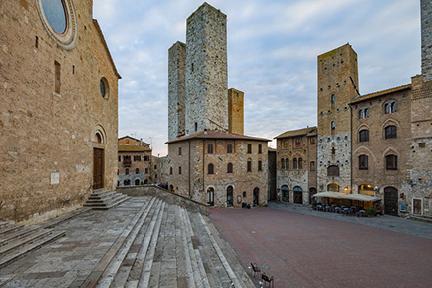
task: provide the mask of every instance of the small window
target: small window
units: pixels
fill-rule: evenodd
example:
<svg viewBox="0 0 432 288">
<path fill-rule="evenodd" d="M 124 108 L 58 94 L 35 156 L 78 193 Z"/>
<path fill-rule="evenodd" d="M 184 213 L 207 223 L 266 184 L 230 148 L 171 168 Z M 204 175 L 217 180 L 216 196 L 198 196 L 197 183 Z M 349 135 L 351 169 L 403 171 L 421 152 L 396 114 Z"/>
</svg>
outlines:
<svg viewBox="0 0 432 288">
<path fill-rule="evenodd" d="M 359 132 L 359 142 L 369 142 L 369 130 L 364 129 Z"/>
<path fill-rule="evenodd" d="M 247 172 L 251 172 L 252 170 L 252 162 L 253 161 L 249 160 L 247 162 Z"/>
<path fill-rule="evenodd" d="M 182 173 L 182 168 L 180 165 L 178 168 L 178 174 L 181 175 Z"/>
<path fill-rule="evenodd" d="M 334 147 L 332 147 L 331 151 L 332 155 L 335 155 L 336 153 L 336 148 Z"/>
<path fill-rule="evenodd" d="M 247 149 L 247 153 L 250 154 L 252 153 L 252 144 L 248 144 Z"/>
<path fill-rule="evenodd" d="M 331 123 L 331 130 L 335 130 L 336 128 L 336 123 L 337 122 L 333 121 Z"/>
<path fill-rule="evenodd" d="M 60 94 L 61 90 L 61 65 L 56 60 L 55 62 L 55 93 Z"/>
<path fill-rule="evenodd" d="M 260 159 L 258 162 L 258 171 L 262 171 L 262 162 Z"/>
<path fill-rule="evenodd" d="M 297 158 L 294 158 L 293 161 L 293 165 L 292 169 L 295 169 L 293 170 L 298 169 L 298 165 Z"/>
<path fill-rule="evenodd" d="M 118 156 L 118 161 L 121 162 L 121 156 Z"/>
<path fill-rule="evenodd" d="M 149 171 L 148 168 L 145 168 L 144 172 L 146 173 L 144 174 L 148 174 Z"/>
<path fill-rule="evenodd" d="M 129 175 L 129 169 L 127 167 L 125 170 L 125 174 L 128 175 Z"/>
<path fill-rule="evenodd" d="M 385 132 L 384 130 L 385 134 L 385 139 L 392 139 L 397 138 L 397 127 L 393 125 L 391 125 L 384 128 Z"/>
<path fill-rule="evenodd" d="M 397 170 L 398 168 L 398 157 L 395 155 L 388 155 L 385 157 L 386 169 L 387 170 Z"/>
<path fill-rule="evenodd" d="M 337 95 L 333 94 L 331 96 L 331 105 L 335 105 L 336 101 L 336 96 Z"/>
<path fill-rule="evenodd" d="M 298 169 L 303 169 L 303 162 L 302 158 L 299 158 L 298 161 Z"/>
<path fill-rule="evenodd" d="M 198 130 L 198 124 L 196 121 L 194 124 L 194 129 L 196 133 Z"/>
<path fill-rule="evenodd" d="M 102 78 L 101 79 L 99 84 L 100 88 L 100 94 L 103 98 L 108 99 L 109 95 L 109 87 L 107 79 L 104 77 Z"/>
<path fill-rule="evenodd" d="M 339 168 L 339 167 L 335 165 L 332 165 L 327 168 L 327 176 L 332 177 L 338 177 L 340 175 Z"/>
<path fill-rule="evenodd" d="M 213 154 L 214 152 L 213 148 L 213 144 L 209 143 L 207 145 L 207 153 L 209 154 Z"/>
<path fill-rule="evenodd" d="M 310 140 L 310 144 L 312 144 L 312 145 L 316 143 L 316 141 L 315 137 L 311 137 Z"/>
<path fill-rule="evenodd" d="M 178 155 L 181 156 L 182 154 L 182 147 L 178 147 Z"/>
<path fill-rule="evenodd" d="M 390 100 L 392 101 L 387 101 L 384 105 L 384 113 L 387 114 L 395 113 L 396 111 L 396 101 L 394 100 Z"/>
<path fill-rule="evenodd" d="M 228 154 L 232 154 L 233 152 L 233 144 L 229 143 L 231 144 L 227 144 L 227 152 Z"/>
<path fill-rule="evenodd" d="M 134 155 L 134 161 L 141 161 L 142 159 L 141 155 Z"/>
<path fill-rule="evenodd" d="M 310 171 L 315 171 L 316 169 L 315 165 L 315 161 L 311 161 L 310 164 Z"/>
<path fill-rule="evenodd" d="M 286 169 L 285 160 L 283 157 L 281 160 L 281 170 L 282 170 Z"/>
<path fill-rule="evenodd" d="M 173 169 L 174 168 L 170 167 L 170 175 L 173 175 Z"/>
<path fill-rule="evenodd" d="M 360 109 L 359 112 L 359 119 L 365 119 L 369 117 L 369 109 L 367 108 L 363 108 L 365 109 Z"/>
<path fill-rule="evenodd" d="M 227 173 L 233 173 L 233 164 L 232 163 L 228 163 L 227 166 Z"/>
<path fill-rule="evenodd" d="M 149 161 L 149 156 L 145 155 L 144 157 L 144 161 Z"/>
<path fill-rule="evenodd" d="M 294 144 L 297 146 L 301 145 L 302 143 L 302 138 L 300 137 L 296 137 L 294 140 Z"/>
<path fill-rule="evenodd" d="M 214 174 L 214 165 L 210 163 L 209 165 L 208 163 L 208 174 L 210 175 Z"/>
<path fill-rule="evenodd" d="M 258 154 L 262 154 L 262 144 L 259 144 L 258 147 Z"/>
<path fill-rule="evenodd" d="M 359 158 L 359 169 L 362 170 L 368 170 L 368 156 L 366 155 L 360 155 Z"/>
<path fill-rule="evenodd" d="M 140 173 L 140 169 L 138 168 L 136 168 L 135 173 L 138 174 Z"/>
<path fill-rule="evenodd" d="M 285 165 L 287 171 L 289 168 L 289 159 L 287 159 L 289 158 L 285 159 Z"/>
</svg>

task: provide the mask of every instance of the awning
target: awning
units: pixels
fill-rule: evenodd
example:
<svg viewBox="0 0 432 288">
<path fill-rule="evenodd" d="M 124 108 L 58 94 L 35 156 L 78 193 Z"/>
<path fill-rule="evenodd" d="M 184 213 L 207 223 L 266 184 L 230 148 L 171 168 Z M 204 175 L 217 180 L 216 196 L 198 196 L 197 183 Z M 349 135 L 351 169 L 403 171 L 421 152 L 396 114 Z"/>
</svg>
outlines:
<svg viewBox="0 0 432 288">
<path fill-rule="evenodd" d="M 353 200 L 367 202 L 373 202 L 380 201 L 381 199 L 377 197 L 359 194 L 347 194 L 336 192 L 322 192 L 314 195 L 313 196 L 313 197 L 320 198 L 325 198 L 342 199 Z"/>
</svg>

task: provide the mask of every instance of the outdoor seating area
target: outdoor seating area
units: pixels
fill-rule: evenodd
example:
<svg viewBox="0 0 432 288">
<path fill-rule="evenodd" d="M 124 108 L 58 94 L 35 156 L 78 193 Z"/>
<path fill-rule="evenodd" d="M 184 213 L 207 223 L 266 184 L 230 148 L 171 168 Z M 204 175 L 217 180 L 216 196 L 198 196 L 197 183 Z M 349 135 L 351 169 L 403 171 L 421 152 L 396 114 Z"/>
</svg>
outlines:
<svg viewBox="0 0 432 288">
<path fill-rule="evenodd" d="M 268 287 L 274 288 L 274 277 L 272 276 L 270 276 L 264 272 L 262 272 L 262 269 L 255 263 L 250 263 L 250 266 L 248 267 L 251 271 L 251 273 L 254 279 L 259 279 L 259 288 Z"/>
<path fill-rule="evenodd" d="M 335 192 L 323 192 L 315 195 L 313 197 L 312 209 L 318 211 L 334 213 L 350 216 L 365 217 L 381 215 L 383 214 L 383 211 L 380 198 L 366 195 L 358 194 L 347 194 Z"/>
</svg>

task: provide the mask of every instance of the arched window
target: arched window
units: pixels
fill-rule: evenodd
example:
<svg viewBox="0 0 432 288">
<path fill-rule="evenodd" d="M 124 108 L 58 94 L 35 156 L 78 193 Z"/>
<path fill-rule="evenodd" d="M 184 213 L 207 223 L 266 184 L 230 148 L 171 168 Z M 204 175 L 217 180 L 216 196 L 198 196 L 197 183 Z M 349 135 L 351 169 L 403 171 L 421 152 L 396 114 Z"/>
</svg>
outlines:
<svg viewBox="0 0 432 288">
<path fill-rule="evenodd" d="M 336 122 L 335 121 L 331 121 L 331 130 L 335 130 L 336 128 Z"/>
<path fill-rule="evenodd" d="M 281 160 L 281 168 L 282 170 L 286 169 L 285 160 L 283 157 Z"/>
<path fill-rule="evenodd" d="M 135 181 L 135 186 L 136 186 L 140 185 L 140 181 L 141 180 L 137 179 Z"/>
<path fill-rule="evenodd" d="M 285 160 L 285 169 L 288 170 L 289 168 L 289 160 L 287 157 Z"/>
<path fill-rule="evenodd" d="M 232 163 L 228 163 L 227 166 L 227 173 L 233 173 L 233 164 Z"/>
<path fill-rule="evenodd" d="M 131 182 L 129 179 L 125 179 L 127 180 L 124 180 L 124 186 L 130 186 Z"/>
<path fill-rule="evenodd" d="M 298 169 L 301 169 L 299 170 L 303 169 L 303 162 L 302 158 L 299 158 L 298 161 Z"/>
<path fill-rule="evenodd" d="M 129 175 L 129 169 L 127 167 L 125 170 L 125 174 L 128 175 Z"/>
<path fill-rule="evenodd" d="M 331 177 L 338 177 L 340 175 L 339 171 L 339 167 L 335 165 L 330 165 L 327 169 L 327 175 Z"/>
<path fill-rule="evenodd" d="M 211 162 L 209 165 L 208 163 L 208 174 L 210 175 L 214 174 L 214 166 Z"/>
<path fill-rule="evenodd" d="M 385 155 L 385 160 L 386 170 L 397 170 L 398 168 L 398 159 L 397 155 L 391 154 L 386 156 Z"/>
<path fill-rule="evenodd" d="M 140 173 L 140 169 L 138 168 L 136 168 L 135 173 L 138 174 Z"/>
<path fill-rule="evenodd" d="M 359 119 L 365 119 L 369 117 L 369 109 L 367 108 L 363 108 L 365 109 L 360 109 L 359 112 Z"/>
<path fill-rule="evenodd" d="M 298 167 L 298 165 L 297 158 L 294 158 L 293 161 L 293 165 L 292 169 L 297 169 Z"/>
<path fill-rule="evenodd" d="M 336 96 L 337 95 L 333 94 L 331 96 L 331 103 L 333 106 L 336 102 Z"/>
<path fill-rule="evenodd" d="M 360 155 L 359 158 L 359 169 L 362 170 L 368 170 L 368 155 Z"/>
<path fill-rule="evenodd" d="M 365 129 L 364 129 L 360 131 L 359 132 L 359 142 L 369 142 L 369 130 Z"/>
<path fill-rule="evenodd" d="M 397 127 L 393 125 L 390 125 L 384 128 L 385 139 L 392 139 L 397 138 Z"/>
<path fill-rule="evenodd" d="M 387 101 L 384 105 L 384 110 L 385 114 L 389 114 L 397 112 L 396 111 L 396 101 L 394 100 L 389 100 L 391 101 Z"/>
</svg>

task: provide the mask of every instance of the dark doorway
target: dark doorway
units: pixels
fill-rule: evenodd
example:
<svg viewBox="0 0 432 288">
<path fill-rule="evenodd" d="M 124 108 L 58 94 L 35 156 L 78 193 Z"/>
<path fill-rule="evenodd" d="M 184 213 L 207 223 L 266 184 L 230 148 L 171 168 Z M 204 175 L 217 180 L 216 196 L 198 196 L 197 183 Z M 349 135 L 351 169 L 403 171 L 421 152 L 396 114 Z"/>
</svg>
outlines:
<svg viewBox="0 0 432 288">
<path fill-rule="evenodd" d="M 256 187 L 255 189 L 254 187 L 253 194 L 253 204 L 254 206 L 258 206 L 259 204 L 259 193 L 260 191 L 258 187 Z"/>
<path fill-rule="evenodd" d="M 211 186 L 209 189 L 208 187 L 207 194 L 207 201 L 208 199 L 207 204 L 210 206 L 214 206 L 214 190 Z"/>
<path fill-rule="evenodd" d="M 317 192 L 316 188 L 312 187 L 310 188 L 309 189 L 309 204 L 312 204 L 313 198 L 313 197 Z"/>
<path fill-rule="evenodd" d="M 228 186 L 227 191 L 227 207 L 233 207 L 233 188 L 232 186 Z"/>
<path fill-rule="evenodd" d="M 289 189 L 287 185 L 283 185 L 281 188 L 282 197 L 282 201 L 287 202 L 289 202 Z"/>
<path fill-rule="evenodd" d="M 384 190 L 384 210 L 385 214 L 396 216 L 398 216 L 398 191 L 396 188 L 392 187 L 386 187 Z"/>
<path fill-rule="evenodd" d="M 421 199 L 413 199 L 413 214 L 417 215 L 421 215 L 422 213 L 422 203 Z"/>
<path fill-rule="evenodd" d="M 141 180 L 137 179 L 135 181 L 135 186 L 139 186 L 140 185 L 140 181 Z"/>
<path fill-rule="evenodd" d="M 93 173 L 93 189 L 100 189 L 104 187 L 104 150 L 99 148 L 94 148 L 94 152 Z"/>
<path fill-rule="evenodd" d="M 293 189 L 293 202 L 297 204 L 303 204 L 303 192 L 301 187 L 297 186 L 296 185 Z"/>
</svg>

